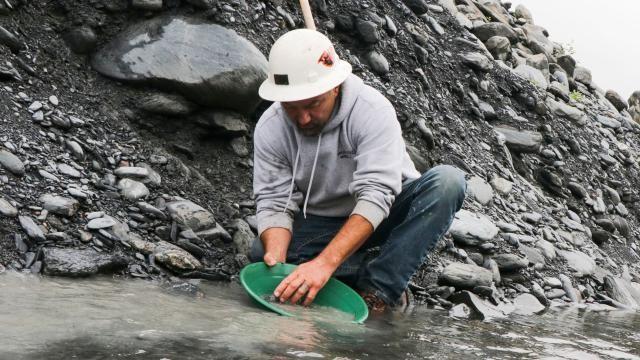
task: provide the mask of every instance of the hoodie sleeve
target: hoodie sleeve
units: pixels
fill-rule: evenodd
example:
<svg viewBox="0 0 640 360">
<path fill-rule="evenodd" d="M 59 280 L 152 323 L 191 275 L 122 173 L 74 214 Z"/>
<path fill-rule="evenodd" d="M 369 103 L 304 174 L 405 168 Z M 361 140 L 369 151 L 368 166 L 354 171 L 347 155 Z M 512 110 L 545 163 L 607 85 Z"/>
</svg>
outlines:
<svg viewBox="0 0 640 360">
<path fill-rule="evenodd" d="M 256 198 L 257 210 L 258 235 L 261 236 L 262 232 L 268 228 L 279 227 L 292 231 L 293 215 L 299 211 L 298 203 L 302 200 L 302 194 L 294 187 L 293 194 L 287 210 L 283 211 L 286 205 L 291 185 L 292 175 L 293 159 L 288 159 L 280 137 L 273 135 L 279 133 L 283 129 L 275 129 L 267 124 L 259 124 L 256 128 L 254 135 L 254 168 L 253 187 Z"/>
<path fill-rule="evenodd" d="M 361 215 L 369 221 L 375 229 L 389 214 L 389 210 L 395 199 L 402 189 L 402 171 L 403 161 L 406 150 L 399 123 L 392 105 L 389 103 L 384 106 L 369 109 L 356 117 L 360 120 L 353 124 L 354 139 L 356 140 L 356 170 L 349 188 L 350 193 L 356 197 L 356 205 L 352 213 Z"/>
</svg>

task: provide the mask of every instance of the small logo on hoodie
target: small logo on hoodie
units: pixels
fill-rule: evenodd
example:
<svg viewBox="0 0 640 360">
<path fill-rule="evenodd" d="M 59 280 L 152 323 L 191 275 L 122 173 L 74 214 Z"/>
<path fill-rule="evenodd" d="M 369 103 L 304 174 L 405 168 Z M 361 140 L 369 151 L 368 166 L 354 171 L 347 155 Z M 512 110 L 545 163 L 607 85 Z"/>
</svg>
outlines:
<svg viewBox="0 0 640 360">
<path fill-rule="evenodd" d="M 318 63 L 328 67 L 332 67 L 334 64 L 334 50 L 333 48 L 329 48 L 328 50 L 323 51 L 323 52 L 318 60 Z"/>
</svg>

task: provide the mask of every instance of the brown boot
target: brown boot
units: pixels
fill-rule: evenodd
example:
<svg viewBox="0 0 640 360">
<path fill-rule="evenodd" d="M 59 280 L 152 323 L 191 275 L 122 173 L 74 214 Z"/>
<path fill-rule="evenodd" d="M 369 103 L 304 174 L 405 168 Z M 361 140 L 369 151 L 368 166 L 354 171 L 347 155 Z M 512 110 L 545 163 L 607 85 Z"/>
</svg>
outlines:
<svg viewBox="0 0 640 360">
<path fill-rule="evenodd" d="M 390 305 L 385 302 L 373 292 L 361 292 L 360 294 L 367 305 L 370 313 L 375 314 L 379 314 L 385 312 L 389 310 L 396 312 L 404 312 L 412 305 L 413 301 L 413 296 L 409 289 L 405 289 L 401 296 L 396 305 Z"/>
</svg>

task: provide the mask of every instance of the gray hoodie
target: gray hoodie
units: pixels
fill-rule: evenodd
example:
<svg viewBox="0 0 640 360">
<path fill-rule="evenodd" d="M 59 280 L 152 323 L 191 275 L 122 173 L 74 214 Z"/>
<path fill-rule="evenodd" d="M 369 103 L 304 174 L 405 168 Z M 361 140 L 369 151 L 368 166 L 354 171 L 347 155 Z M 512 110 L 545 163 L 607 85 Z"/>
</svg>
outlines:
<svg viewBox="0 0 640 360">
<path fill-rule="evenodd" d="M 278 102 L 274 103 L 261 117 L 256 127 L 254 137 L 254 192 L 256 197 L 258 230 L 260 236 L 267 228 L 278 227 L 292 229 L 293 215 L 303 208 L 304 215 L 309 214 L 331 217 L 345 217 L 351 214 L 359 214 L 365 218 L 376 228 L 388 214 L 395 197 L 401 192 L 403 182 L 420 177 L 408 155 L 394 108 L 384 96 L 354 75 L 350 75 L 342 85 L 339 107 L 317 137 L 309 137 L 301 134 Z"/>
</svg>

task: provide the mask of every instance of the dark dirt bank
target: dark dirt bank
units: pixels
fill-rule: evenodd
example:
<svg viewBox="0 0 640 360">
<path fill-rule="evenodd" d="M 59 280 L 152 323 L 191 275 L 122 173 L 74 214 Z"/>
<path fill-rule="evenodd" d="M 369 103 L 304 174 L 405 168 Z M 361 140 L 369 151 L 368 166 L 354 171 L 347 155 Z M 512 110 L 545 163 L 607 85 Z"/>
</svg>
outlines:
<svg viewBox="0 0 640 360">
<path fill-rule="evenodd" d="M 634 97 L 628 103 L 592 84 L 588 70 L 580 67 L 522 8 L 487 0 L 433 1 L 316 1 L 312 2 L 319 29 L 333 40 L 340 55 L 354 65 L 354 72 L 388 97 L 395 105 L 410 152 L 420 170 L 442 163 L 455 165 L 469 173 L 470 190 L 465 206 L 450 232 L 414 280 L 413 293 L 430 304 L 448 307 L 462 300 L 451 293 L 468 289 L 497 305 L 531 292 L 544 306 L 552 299 L 633 307 L 640 305 L 638 282 L 638 125 L 632 120 Z M 253 43 L 265 56 L 277 37 L 302 23 L 296 2 L 214 1 L 38 1 L 23 4 L 10 0 L 14 8 L 0 11 L 0 25 L 11 34 L 0 37 L 0 149 L 17 156 L 23 170 L 0 166 L 0 202 L 3 198 L 16 213 L 0 212 L 0 264 L 21 270 L 53 274 L 84 275 L 106 270 L 133 276 L 164 278 L 172 276 L 231 279 L 247 261 L 244 251 L 252 239 L 251 148 L 252 126 L 268 104 L 260 104 L 257 109 L 227 109 L 198 105 L 155 81 L 119 82 L 99 74 L 91 67 L 91 57 L 128 27 L 159 16 L 194 18 L 228 27 Z M 148 185 L 149 195 L 127 197 L 120 181 L 130 177 Z M 45 193 L 78 201 L 61 209 L 40 199 Z M 92 229 L 86 227 L 93 218 L 114 220 L 118 224 Z M 213 125 L 202 119 L 222 112 L 233 120 Z M 144 174 L 117 175 L 120 167 L 148 169 Z M 66 164 L 80 172 L 79 176 L 66 175 L 59 165 Z M 170 204 L 190 200 L 187 210 L 174 210 Z M 32 219 L 41 236 L 20 217 Z M 184 43 L 198 44 L 203 39 L 185 38 Z M 83 272 L 66 271 L 75 263 Z M 62 257 L 52 248 L 69 250 Z"/>
</svg>

